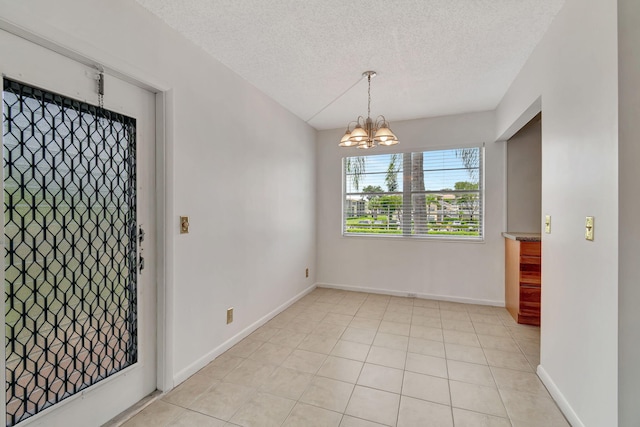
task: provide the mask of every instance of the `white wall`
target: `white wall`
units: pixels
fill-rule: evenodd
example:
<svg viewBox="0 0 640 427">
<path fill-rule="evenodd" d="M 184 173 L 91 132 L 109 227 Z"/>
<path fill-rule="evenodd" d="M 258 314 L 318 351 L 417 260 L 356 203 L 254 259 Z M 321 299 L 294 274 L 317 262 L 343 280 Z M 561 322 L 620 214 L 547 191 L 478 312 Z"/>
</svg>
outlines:
<svg viewBox="0 0 640 427">
<path fill-rule="evenodd" d="M 618 151 L 618 113 L 616 0 L 567 0 L 565 5 L 497 108 L 498 135 L 503 135 L 541 95 L 543 117 L 542 140 L 542 212 L 552 216 L 552 233 L 543 235 L 542 254 L 542 318 L 540 375 L 573 424 L 589 426 L 617 426 L 618 372 L 617 330 L 618 312 L 618 185 L 617 173 Z M 585 216 L 595 216 L 595 241 L 584 240 Z"/>
<path fill-rule="evenodd" d="M 541 227 L 541 120 L 537 119 L 528 124 L 515 135 L 506 142 L 507 157 L 506 178 L 507 188 L 506 197 L 507 211 L 507 230 L 511 232 L 517 232 L 540 233 Z"/>
<path fill-rule="evenodd" d="M 619 368 L 618 376 L 619 384 L 619 426 L 636 426 L 640 417 L 640 370 L 638 366 L 640 359 L 640 340 L 637 335 L 640 330 L 640 318 L 638 314 L 638 304 L 640 300 L 640 288 L 638 282 L 640 275 L 640 264 L 637 259 L 640 252 L 640 199 L 637 195 L 640 182 L 640 169 L 637 164 L 640 157 L 640 121 L 640 56 L 640 3 L 636 0 L 618 0 L 619 80 L 619 263 Z"/>
<path fill-rule="evenodd" d="M 504 305 L 504 244 L 501 235 L 504 219 L 504 142 L 495 142 L 495 115 L 491 112 L 395 122 L 391 124 L 401 143 L 389 148 L 379 147 L 377 152 L 408 151 L 432 148 L 454 148 L 461 145 L 479 144 L 486 142 L 485 163 L 485 243 L 447 242 L 418 239 L 353 236 L 345 237 L 341 236 L 342 182 L 342 157 L 362 154 L 357 148 L 347 149 L 336 146 L 345 129 L 318 132 L 317 184 L 318 228 L 318 283 L 348 288 L 356 288 L 400 294 L 415 293 L 422 296 Z"/>
<path fill-rule="evenodd" d="M 182 380 L 220 352 L 223 343 L 311 286 L 315 281 L 315 131 L 241 78 L 178 35 L 133 1 L 63 0 L 54 2 L 43 0 L 24 2 L 0 0 L 0 15 L 3 19 L 143 80 L 170 90 L 168 126 L 172 155 L 168 160 L 171 171 L 168 213 L 173 256 L 168 261 L 172 266 L 173 317 L 168 326 L 174 337 L 170 380 Z M 191 230 L 189 235 L 178 234 L 178 215 L 190 216 Z M 226 326 L 226 308 L 235 307 L 235 322 Z M 310 267 L 311 277 L 304 279 L 305 267 Z"/>
</svg>

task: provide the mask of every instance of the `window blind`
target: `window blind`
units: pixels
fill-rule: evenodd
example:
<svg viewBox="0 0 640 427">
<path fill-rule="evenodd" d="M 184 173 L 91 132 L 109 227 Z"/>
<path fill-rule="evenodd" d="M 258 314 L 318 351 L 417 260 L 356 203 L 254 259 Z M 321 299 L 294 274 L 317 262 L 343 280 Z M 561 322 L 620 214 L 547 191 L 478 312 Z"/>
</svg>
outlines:
<svg viewBox="0 0 640 427">
<path fill-rule="evenodd" d="M 483 147 L 474 147 L 443 150 L 347 157 L 343 159 L 343 235 L 379 235 L 395 237 L 451 238 L 469 240 L 479 240 L 483 238 Z"/>
</svg>

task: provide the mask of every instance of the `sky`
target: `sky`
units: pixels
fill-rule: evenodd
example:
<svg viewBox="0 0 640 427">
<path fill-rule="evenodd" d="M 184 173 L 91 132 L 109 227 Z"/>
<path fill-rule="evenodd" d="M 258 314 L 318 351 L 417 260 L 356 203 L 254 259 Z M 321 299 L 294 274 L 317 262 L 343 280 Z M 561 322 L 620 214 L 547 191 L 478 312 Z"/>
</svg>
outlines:
<svg viewBox="0 0 640 427">
<path fill-rule="evenodd" d="M 425 190 L 437 191 L 445 189 L 453 189 L 456 182 L 465 181 L 477 183 L 478 179 L 471 176 L 470 171 L 466 169 L 463 160 L 456 155 L 456 149 L 448 150 L 426 151 L 423 156 L 423 167 L 425 179 Z M 383 191 L 388 191 L 385 181 L 392 154 L 381 154 L 364 156 L 365 160 L 365 170 L 360 179 L 359 191 L 369 185 L 382 187 Z M 400 152 L 398 162 L 401 171 L 397 174 L 398 187 L 397 191 L 402 192 L 403 177 L 402 170 L 402 156 Z M 347 174 L 346 184 L 348 193 L 357 192 L 352 182 L 351 175 Z"/>
</svg>

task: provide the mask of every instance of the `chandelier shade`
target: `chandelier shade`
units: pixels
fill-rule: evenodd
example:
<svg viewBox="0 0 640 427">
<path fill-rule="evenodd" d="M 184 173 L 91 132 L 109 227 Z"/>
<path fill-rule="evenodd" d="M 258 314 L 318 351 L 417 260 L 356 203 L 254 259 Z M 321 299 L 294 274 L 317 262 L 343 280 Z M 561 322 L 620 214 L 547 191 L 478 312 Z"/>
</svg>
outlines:
<svg viewBox="0 0 640 427">
<path fill-rule="evenodd" d="M 395 134 L 391 131 L 390 127 L 384 116 L 380 115 L 374 122 L 370 116 L 371 94 L 371 78 L 376 76 L 376 71 L 367 71 L 362 74 L 368 81 L 368 110 L 366 120 L 360 115 L 356 121 L 350 122 L 345 133 L 338 144 L 341 147 L 350 147 L 357 146 L 358 148 L 365 149 L 373 148 L 379 145 L 386 146 L 394 145 L 399 143 L 398 139 Z M 353 129 L 350 128 L 353 123 L 356 123 Z"/>
</svg>

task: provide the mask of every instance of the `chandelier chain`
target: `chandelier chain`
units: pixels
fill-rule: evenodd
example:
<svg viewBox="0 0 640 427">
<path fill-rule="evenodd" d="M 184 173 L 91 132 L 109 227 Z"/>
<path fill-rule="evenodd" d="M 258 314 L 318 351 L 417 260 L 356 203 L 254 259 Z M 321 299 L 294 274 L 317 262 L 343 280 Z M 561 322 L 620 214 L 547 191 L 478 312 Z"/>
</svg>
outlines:
<svg viewBox="0 0 640 427">
<path fill-rule="evenodd" d="M 370 113 L 371 95 L 371 74 L 369 74 L 368 77 L 368 114 L 368 118 L 370 118 Z"/>
</svg>

